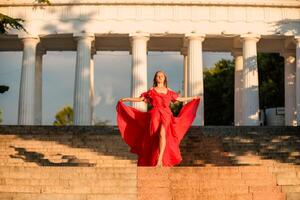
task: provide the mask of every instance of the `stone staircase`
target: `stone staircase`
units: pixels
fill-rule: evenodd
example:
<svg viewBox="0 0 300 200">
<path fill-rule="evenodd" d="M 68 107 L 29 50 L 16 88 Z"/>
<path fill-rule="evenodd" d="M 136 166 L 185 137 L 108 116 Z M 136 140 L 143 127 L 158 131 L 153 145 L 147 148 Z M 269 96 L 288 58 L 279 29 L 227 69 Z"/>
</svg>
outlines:
<svg viewBox="0 0 300 200">
<path fill-rule="evenodd" d="M 115 134 L 109 135 L 114 129 L 102 129 L 95 133 L 81 132 L 69 131 L 64 128 L 47 127 L 33 128 L 25 127 L 25 130 L 17 130 L 14 134 L 2 131 L 0 135 L 0 200 L 96 200 L 105 199 L 112 200 L 127 199 L 129 200 L 136 199 L 137 189 L 137 179 L 136 156 L 129 153 L 128 148 L 119 135 Z"/>
<path fill-rule="evenodd" d="M 46 166 L 40 167 L 10 166 L 2 166 L 0 169 L 0 200 L 7 200 L 37 200 L 90 200 L 107 199 L 111 200 L 126 199 L 133 200 L 131 199 L 136 199 L 137 188 L 136 190 L 136 167 L 50 167 Z"/>
<path fill-rule="evenodd" d="M 130 153 L 128 148 L 121 138 L 116 127 L 64 127 L 42 126 L 0 126 L 0 200 L 108 200 L 157 200 L 267 200 L 300 200 L 300 132 L 299 128 L 283 127 L 266 128 L 258 127 L 192 127 L 180 145 L 183 160 L 179 167 L 168 168 L 136 167 L 136 156 Z"/>
<path fill-rule="evenodd" d="M 136 156 L 129 153 L 127 145 L 123 142 L 120 136 L 116 134 L 110 135 L 109 129 L 105 134 L 89 133 L 79 134 L 73 133 L 55 132 L 52 134 L 45 134 L 42 132 L 31 134 L 26 134 L 26 129 L 24 134 L 21 133 L 17 134 L 4 134 L 0 135 L 0 166 L 4 165 L 5 166 L 83 166 L 106 167 L 115 167 L 136 166 Z"/>
<path fill-rule="evenodd" d="M 188 200 L 204 199 L 211 200 L 227 200 L 231 199 L 244 200 L 281 200 L 285 199 L 285 193 L 281 191 L 281 187 L 276 184 L 276 177 L 269 172 L 267 168 L 261 167 L 177 167 L 179 168 L 167 169 L 158 169 L 138 168 L 138 189 L 139 199 L 145 200 L 165 198 L 162 199 L 177 200 L 181 199 Z"/>
<path fill-rule="evenodd" d="M 300 127 L 205 127 L 207 128 L 193 127 L 181 143 L 181 151 L 184 158 L 180 166 L 202 166 L 202 170 L 209 166 L 214 166 L 211 171 L 218 169 L 219 174 L 227 174 L 231 171 L 231 179 L 225 180 L 230 188 L 237 188 L 236 183 L 244 182 L 243 187 L 248 187 L 248 195 L 244 194 L 228 194 L 224 191 L 225 196 L 219 197 L 214 192 L 213 197 L 207 197 L 203 199 L 250 199 L 254 200 L 263 199 L 261 200 L 273 199 L 300 200 Z M 217 183 L 212 177 L 208 182 Z"/>
</svg>

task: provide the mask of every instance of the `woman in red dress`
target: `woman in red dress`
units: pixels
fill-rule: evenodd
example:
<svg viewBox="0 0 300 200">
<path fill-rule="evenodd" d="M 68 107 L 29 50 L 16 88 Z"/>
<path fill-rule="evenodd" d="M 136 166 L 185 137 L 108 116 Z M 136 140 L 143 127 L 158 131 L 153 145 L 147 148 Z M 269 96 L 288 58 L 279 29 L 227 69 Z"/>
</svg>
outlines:
<svg viewBox="0 0 300 200">
<path fill-rule="evenodd" d="M 124 140 L 130 147 L 130 151 L 138 155 L 138 166 L 173 166 L 180 163 L 182 159 L 179 147 L 180 142 L 195 118 L 197 109 L 200 101 L 200 96 L 188 97 L 179 97 L 177 93 L 167 87 L 167 75 L 162 71 L 157 71 L 154 76 L 153 85 L 148 91 L 142 93 L 140 97 L 132 98 L 121 98 L 116 105 L 117 113 L 117 122 L 121 135 Z M 144 101 L 145 103 L 149 103 L 153 106 L 151 110 L 144 112 L 138 110 L 130 106 L 126 106 L 123 102 L 125 101 L 138 102 Z M 177 117 L 173 116 L 172 112 L 169 106 L 170 102 L 183 101 L 181 102 L 192 100 L 184 105 L 183 105 Z"/>
</svg>

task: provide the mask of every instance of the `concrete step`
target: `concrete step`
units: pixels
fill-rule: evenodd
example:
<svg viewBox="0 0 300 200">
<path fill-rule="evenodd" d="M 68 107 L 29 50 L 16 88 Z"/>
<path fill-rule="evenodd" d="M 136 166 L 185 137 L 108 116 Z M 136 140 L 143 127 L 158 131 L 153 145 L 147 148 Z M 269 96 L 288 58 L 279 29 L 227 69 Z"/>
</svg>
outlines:
<svg viewBox="0 0 300 200">
<path fill-rule="evenodd" d="M 114 199 L 133 199 L 137 192 L 136 182 L 137 174 L 137 167 L 56 167 L 14 167 L 4 166 L 0 168 L 0 199 L 5 195 L 9 199 L 28 199 L 32 198 L 39 199 L 56 198 L 55 194 L 61 194 L 56 197 L 63 199 L 66 194 L 66 199 L 74 197 L 72 195 L 77 194 L 81 196 L 74 198 L 93 199 L 101 198 Z"/>
<path fill-rule="evenodd" d="M 59 163 L 61 164 L 57 164 L 45 165 L 43 166 L 64 166 L 68 167 L 70 166 L 87 167 L 129 167 L 136 166 L 136 164 L 106 164 L 81 164 L 77 163 L 73 164 L 66 163 Z M 22 167 L 27 166 L 34 167 L 41 166 L 41 165 L 34 163 L 30 163 L 28 164 L 17 164 L 7 165 L 10 166 L 17 166 Z"/>
<path fill-rule="evenodd" d="M 136 180 L 135 178 L 123 176 L 119 174 L 114 174 L 109 177 L 108 176 L 100 175 L 95 176 L 95 178 L 75 178 L 77 177 L 66 179 L 59 178 L 55 179 L 42 179 L 34 178 L 30 179 L 22 178 L 0 178 L 0 186 L 10 186 L 8 185 L 15 186 L 50 186 L 59 185 L 64 187 L 73 186 L 81 186 L 79 185 L 91 186 L 95 185 L 103 187 L 119 187 L 117 186 L 123 187 L 130 186 L 128 187 L 135 186 L 136 184 Z"/>
<path fill-rule="evenodd" d="M 136 173 L 137 167 L 125 167 L 127 168 L 121 167 L 98 167 L 100 168 L 94 167 L 49 167 L 45 166 L 41 167 L 15 167 L 5 166 L 1 166 L 0 169 L 1 172 L 6 173 L 25 172 L 32 173 L 36 172 L 37 173 L 42 173 L 46 171 L 53 172 L 72 173 L 76 174 L 77 173 L 99 173 L 97 172 L 106 173 L 114 172 L 119 173 Z M 0 174 L 0 176 L 2 175 L 4 174 Z"/>
<path fill-rule="evenodd" d="M 67 186 L 63 185 L 55 185 L 51 186 L 45 185 L 35 185 L 31 186 L 23 185 L 0 185 L 0 193 L 2 192 L 19 193 L 52 193 L 73 194 L 136 194 L 136 186 L 130 186 L 130 184 L 127 186 L 117 186 L 120 181 L 116 181 L 116 182 L 117 183 L 106 186 L 102 184 L 86 185 L 81 185 L 73 186 L 71 185 Z M 111 180 L 111 182 L 115 181 L 116 180 Z M 124 184 L 126 183 L 124 179 Z"/>
<path fill-rule="evenodd" d="M 1 193 L 0 198 L 0 200 L 137 200 L 137 198 L 136 194 L 64 194 L 48 193 L 44 194 L 28 193 L 14 193 L 4 192 L 6 193 Z"/>
<path fill-rule="evenodd" d="M 84 161 L 88 162 L 91 161 L 95 163 L 100 163 L 104 162 L 111 163 L 131 163 L 136 161 L 134 160 L 133 160 L 122 158 L 113 157 L 113 158 L 102 157 L 98 157 L 94 159 L 92 158 L 86 158 L 82 157 L 82 158 L 74 156 L 74 158 L 57 159 L 57 158 L 50 157 L 36 158 L 34 157 L 27 159 L 25 157 L 18 157 L 1 159 L 0 160 L 3 163 L 12 163 L 33 162 L 37 162 L 40 160 L 48 160 L 52 162 L 60 163 L 61 162 L 72 161 L 76 162 L 76 160 L 84 162 Z"/>
<path fill-rule="evenodd" d="M 268 199 L 283 200 L 286 198 L 286 194 L 282 191 L 282 187 L 277 185 L 276 175 L 269 171 L 269 167 L 257 166 L 248 166 L 244 167 L 198 167 L 190 168 L 186 167 L 170 168 L 156 168 L 138 167 L 138 189 L 139 199 L 154 199 L 162 196 L 166 199 L 219 199 L 223 200 L 232 199 L 241 199 L 258 200 L 263 198 Z"/>
<path fill-rule="evenodd" d="M 112 160 L 116 160 L 120 159 L 120 157 L 127 157 L 135 159 L 137 157 L 134 155 L 121 154 L 111 155 L 106 155 L 85 153 L 67 152 L 62 151 L 52 152 L 45 152 L 39 151 L 39 153 L 30 151 L 25 152 L 24 154 L 16 152 L 8 153 L 4 155 L 0 155 L 0 159 L 14 158 L 15 157 L 21 156 L 42 157 L 48 157 L 62 159 L 70 159 L 75 157 L 83 157 L 86 159 L 96 159 L 98 158 Z"/>
</svg>

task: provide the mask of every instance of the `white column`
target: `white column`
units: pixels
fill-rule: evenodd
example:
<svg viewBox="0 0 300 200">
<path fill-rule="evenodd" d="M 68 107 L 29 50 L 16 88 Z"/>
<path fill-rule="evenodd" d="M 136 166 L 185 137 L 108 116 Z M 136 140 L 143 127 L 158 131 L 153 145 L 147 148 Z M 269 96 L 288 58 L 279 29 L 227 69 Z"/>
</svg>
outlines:
<svg viewBox="0 0 300 200">
<path fill-rule="evenodd" d="M 136 33 L 134 34 L 130 34 L 130 37 L 132 49 L 132 67 L 131 88 L 131 96 L 134 97 L 139 97 L 141 93 L 146 91 L 148 90 L 147 85 L 147 42 L 149 39 L 149 34 Z M 147 106 L 145 103 L 141 102 L 134 102 L 133 101 L 132 106 L 142 111 L 146 111 L 147 110 Z"/>
<path fill-rule="evenodd" d="M 243 125 L 258 126 L 259 124 L 259 84 L 258 77 L 257 54 L 257 43 L 260 37 L 258 35 L 250 34 L 246 34 L 241 36 L 243 43 L 243 89 L 242 98 L 243 102 L 242 105 L 244 109 L 243 116 Z"/>
<path fill-rule="evenodd" d="M 188 95 L 188 63 L 187 48 L 185 48 L 181 50 L 181 54 L 183 55 L 183 87 L 182 85 L 183 92 L 182 96 L 185 97 L 189 96 Z M 188 102 L 183 102 L 183 104 L 185 104 Z"/>
<path fill-rule="evenodd" d="M 188 40 L 188 92 L 188 96 L 193 96 L 197 95 L 200 96 L 200 103 L 196 117 L 194 121 L 193 125 L 197 125 L 204 126 L 204 98 L 203 91 L 204 93 L 203 80 L 203 62 L 202 47 L 202 43 L 205 39 L 205 35 L 201 34 L 188 34 L 186 36 Z"/>
<path fill-rule="evenodd" d="M 37 50 L 36 55 L 35 75 L 35 103 L 34 107 L 35 119 L 35 125 L 42 125 L 42 67 L 43 55 L 47 52 L 44 50 Z"/>
<path fill-rule="evenodd" d="M 95 123 L 95 114 L 94 109 L 95 105 L 94 88 L 94 61 L 93 56 L 95 55 L 91 55 L 90 66 L 90 88 L 91 104 L 91 121 L 92 119 L 91 124 L 94 125 Z"/>
<path fill-rule="evenodd" d="M 295 38 L 296 44 L 296 102 L 297 122 L 297 126 L 300 126 L 300 36 L 296 36 Z"/>
<path fill-rule="evenodd" d="M 90 74 L 91 54 L 91 46 L 94 39 L 94 34 L 74 34 L 77 41 L 77 53 L 76 64 L 75 77 L 74 100 L 74 125 L 91 125 L 92 122 L 91 117 L 91 78 Z"/>
<path fill-rule="evenodd" d="M 35 89 L 35 76 L 36 54 L 36 47 L 39 41 L 39 38 L 33 36 L 30 36 L 22 38 L 23 46 L 23 51 L 22 66 L 20 84 L 19 95 L 18 118 L 18 124 L 21 125 L 34 125 L 34 111 Z"/>
<path fill-rule="evenodd" d="M 295 74 L 296 72 L 295 53 L 288 53 L 286 52 L 281 55 L 283 56 L 285 61 L 284 72 L 285 95 L 285 125 L 288 126 L 293 126 L 297 125 L 296 114 L 296 92 L 295 94 L 296 88 L 296 78 Z"/>
<path fill-rule="evenodd" d="M 235 76 L 234 83 L 234 122 L 235 126 L 239 126 L 242 125 L 242 115 L 243 111 L 242 102 L 242 95 L 243 81 L 242 77 L 243 69 L 243 61 L 242 50 L 240 51 L 236 51 L 232 52 L 233 57 L 234 55 L 235 65 L 235 71 L 234 78 Z"/>
<path fill-rule="evenodd" d="M 184 65 L 183 73 L 184 77 L 183 77 L 184 79 L 184 97 L 187 97 L 188 95 L 188 58 L 186 54 L 184 56 L 184 61 L 183 59 Z"/>
</svg>

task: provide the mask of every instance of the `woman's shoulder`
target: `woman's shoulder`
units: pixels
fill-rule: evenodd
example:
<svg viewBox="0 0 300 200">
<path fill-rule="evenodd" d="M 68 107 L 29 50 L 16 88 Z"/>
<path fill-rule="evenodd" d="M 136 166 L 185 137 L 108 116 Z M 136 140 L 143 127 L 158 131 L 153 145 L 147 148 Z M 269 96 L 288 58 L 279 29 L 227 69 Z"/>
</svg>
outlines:
<svg viewBox="0 0 300 200">
<path fill-rule="evenodd" d="M 147 92 L 151 92 L 154 88 L 155 87 L 150 87 Z"/>
<path fill-rule="evenodd" d="M 168 91 L 172 92 L 176 92 L 175 91 L 168 87 L 168 89 L 167 87 Z"/>
<path fill-rule="evenodd" d="M 168 93 L 172 98 L 176 99 L 179 95 L 179 93 L 169 88 L 168 87 L 169 91 Z"/>
<path fill-rule="evenodd" d="M 154 88 L 155 87 L 150 87 L 146 92 L 146 93 L 151 94 Z"/>
</svg>

